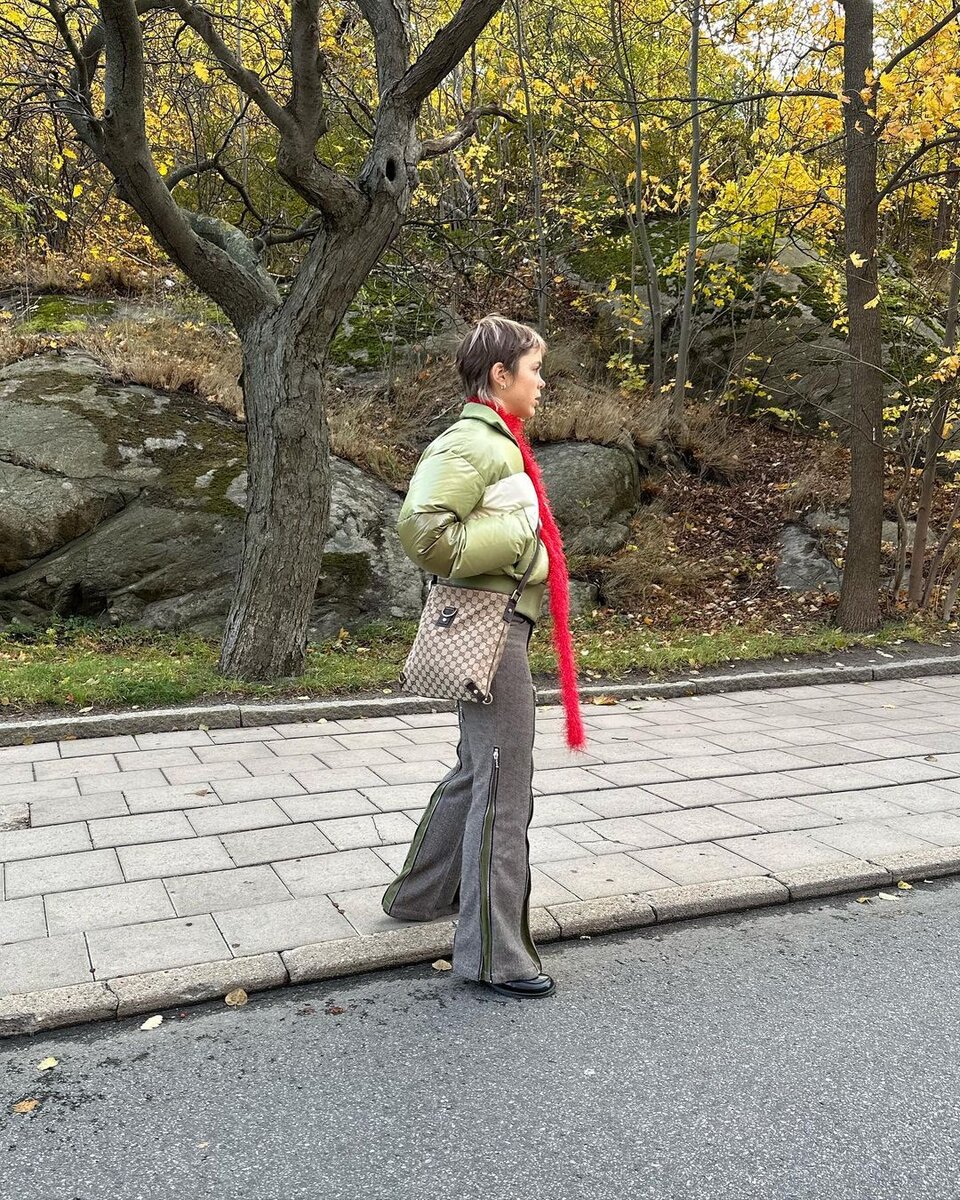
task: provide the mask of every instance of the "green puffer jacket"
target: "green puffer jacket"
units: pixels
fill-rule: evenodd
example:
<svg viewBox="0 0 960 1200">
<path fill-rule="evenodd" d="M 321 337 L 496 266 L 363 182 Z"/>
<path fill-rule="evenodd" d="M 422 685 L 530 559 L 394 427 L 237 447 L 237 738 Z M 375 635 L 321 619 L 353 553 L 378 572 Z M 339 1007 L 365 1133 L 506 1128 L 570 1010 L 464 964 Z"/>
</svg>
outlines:
<svg viewBox="0 0 960 1200">
<path fill-rule="evenodd" d="M 520 448 L 502 418 L 486 405 L 468 401 L 459 419 L 428 446 L 418 462 L 398 519 L 398 533 L 405 552 L 420 568 L 454 585 L 511 593 L 526 569 L 536 549 L 537 503 L 533 486 L 525 472 Z M 536 622 L 540 616 L 549 560 L 542 543 L 517 611 Z"/>
</svg>

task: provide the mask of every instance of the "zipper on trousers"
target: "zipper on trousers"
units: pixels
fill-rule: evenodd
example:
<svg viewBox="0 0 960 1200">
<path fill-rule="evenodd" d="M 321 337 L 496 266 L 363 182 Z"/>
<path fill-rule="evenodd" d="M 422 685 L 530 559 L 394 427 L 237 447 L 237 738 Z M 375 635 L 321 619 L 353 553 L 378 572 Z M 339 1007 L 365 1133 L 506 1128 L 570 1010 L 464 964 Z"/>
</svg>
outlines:
<svg viewBox="0 0 960 1200">
<path fill-rule="evenodd" d="M 496 801 L 500 769 L 500 748 L 495 746 L 492 753 L 492 766 L 487 808 L 484 817 L 482 840 L 480 870 L 481 898 L 480 912 L 481 922 L 481 964 L 480 979 L 490 981 L 492 959 L 491 884 L 491 878 L 493 851 L 493 831 L 495 820 Z"/>
</svg>

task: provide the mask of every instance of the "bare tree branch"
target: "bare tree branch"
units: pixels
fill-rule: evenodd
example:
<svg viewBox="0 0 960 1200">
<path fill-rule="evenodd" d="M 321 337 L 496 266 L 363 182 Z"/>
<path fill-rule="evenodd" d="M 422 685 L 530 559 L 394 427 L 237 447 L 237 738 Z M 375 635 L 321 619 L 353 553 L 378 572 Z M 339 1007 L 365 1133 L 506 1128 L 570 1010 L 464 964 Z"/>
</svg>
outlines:
<svg viewBox="0 0 960 1200">
<path fill-rule="evenodd" d="M 102 118 L 103 158 L 115 178 L 125 201 L 133 206 L 159 243 L 194 281 L 227 311 L 240 329 L 279 301 L 274 283 L 258 264 L 254 248 L 239 230 L 213 218 L 188 213 L 177 204 L 157 170 L 147 141 L 144 119 L 145 71 L 140 16 L 133 0 L 100 0 L 105 56 L 105 105 Z"/>
<path fill-rule="evenodd" d="M 437 138 L 424 140 L 421 145 L 421 158 L 435 157 L 448 153 L 457 148 L 476 133 L 478 119 L 487 116 L 497 116 L 518 125 L 518 117 L 494 105 L 486 105 L 467 111 L 459 125 L 453 130 Z"/>
<path fill-rule="evenodd" d="M 276 165 L 281 175 L 309 204 L 320 209 L 333 220 L 355 220 L 363 210 L 365 200 L 351 180 L 316 159 L 316 141 L 325 128 L 321 88 L 322 66 L 318 48 L 316 24 L 317 0 L 294 0 L 293 10 L 294 64 L 295 77 L 292 98 L 287 106 L 280 105 L 269 93 L 257 73 L 246 68 L 225 43 L 215 28 L 208 12 L 188 0 L 168 0 L 168 6 L 178 13 L 183 21 L 199 35 L 227 75 L 277 128 L 281 136 Z"/>
<path fill-rule="evenodd" d="M 503 0 L 464 0 L 452 19 L 440 29 L 415 62 L 389 90 L 390 106 L 415 113 L 426 98 L 454 68 L 500 8 Z M 373 4 L 375 0 L 360 0 L 364 6 Z M 384 5 L 388 0 L 376 0 L 378 7 Z M 388 98 L 381 93 L 381 103 Z"/>
<path fill-rule="evenodd" d="M 215 28 L 208 11 L 188 0 L 170 0 L 169 7 L 176 11 L 186 25 L 193 29 L 203 41 L 216 59 L 227 76 L 264 114 L 275 125 L 282 135 L 295 133 L 296 119 L 268 93 L 257 73 L 245 68 L 225 43 Z"/>
<path fill-rule="evenodd" d="M 382 103 L 391 89 L 401 80 L 408 69 L 410 51 L 409 6 L 408 0 L 358 0 L 358 4 L 373 34 L 376 56 L 379 96 Z"/>
<path fill-rule="evenodd" d="M 942 146 L 956 146 L 960 141 L 960 129 L 947 135 L 923 144 L 906 159 L 894 173 L 879 194 L 879 200 L 884 199 L 903 183 L 911 167 L 920 159 L 932 150 Z"/>
<path fill-rule="evenodd" d="M 899 63 L 914 53 L 928 41 L 934 37 L 953 20 L 960 14 L 960 3 L 955 3 L 947 14 L 938 22 L 929 28 L 913 42 L 898 52 L 877 74 L 888 74 L 894 70 Z"/>
</svg>

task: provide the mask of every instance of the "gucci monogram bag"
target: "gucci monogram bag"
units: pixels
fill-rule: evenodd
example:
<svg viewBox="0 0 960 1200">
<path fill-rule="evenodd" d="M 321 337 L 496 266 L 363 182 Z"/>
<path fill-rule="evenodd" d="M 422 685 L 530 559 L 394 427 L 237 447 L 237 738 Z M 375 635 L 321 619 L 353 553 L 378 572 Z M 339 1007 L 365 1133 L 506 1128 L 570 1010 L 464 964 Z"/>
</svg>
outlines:
<svg viewBox="0 0 960 1200">
<path fill-rule="evenodd" d="M 510 595 L 485 589 L 464 588 L 438 583 L 435 576 L 429 590 L 415 640 L 400 676 L 404 690 L 423 696 L 486 703 L 492 702 L 492 682 L 505 648 L 508 631 L 528 579 L 539 554 L 540 541 L 538 537 L 535 551 L 523 577 Z"/>
</svg>

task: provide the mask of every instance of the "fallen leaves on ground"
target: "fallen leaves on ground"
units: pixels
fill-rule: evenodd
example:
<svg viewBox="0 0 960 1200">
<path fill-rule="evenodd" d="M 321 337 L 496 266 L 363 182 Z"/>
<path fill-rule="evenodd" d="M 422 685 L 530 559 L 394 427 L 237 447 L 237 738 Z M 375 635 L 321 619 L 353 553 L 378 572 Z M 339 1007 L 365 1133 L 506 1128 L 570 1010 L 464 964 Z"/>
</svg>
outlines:
<svg viewBox="0 0 960 1200">
<path fill-rule="evenodd" d="M 913 885 L 903 880 L 899 880 L 896 887 L 900 890 L 913 890 Z"/>
<path fill-rule="evenodd" d="M 452 965 L 447 959 L 440 959 L 432 963 L 433 969 L 437 971 L 448 971 L 452 970 Z"/>
<path fill-rule="evenodd" d="M 13 1105 L 13 1111 L 16 1113 L 28 1113 L 33 1111 L 40 1103 L 39 1099 L 31 1098 L 19 1102 Z"/>
<path fill-rule="evenodd" d="M 47 1071 L 58 1065 L 58 1060 L 54 1057 L 47 1057 L 37 1065 L 37 1071 Z"/>
<path fill-rule="evenodd" d="M 225 1003 L 232 1007 L 239 1007 L 245 1005 L 248 1001 L 248 993 L 242 988 L 237 988 L 228 993 L 225 997 Z"/>
<path fill-rule="evenodd" d="M 151 1030 L 156 1028 L 163 1022 L 163 1015 L 155 1015 L 150 1017 L 141 1024 L 140 1029 L 143 1030 Z"/>
</svg>

